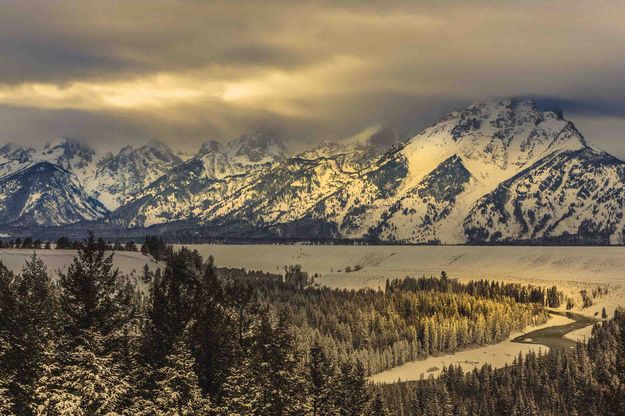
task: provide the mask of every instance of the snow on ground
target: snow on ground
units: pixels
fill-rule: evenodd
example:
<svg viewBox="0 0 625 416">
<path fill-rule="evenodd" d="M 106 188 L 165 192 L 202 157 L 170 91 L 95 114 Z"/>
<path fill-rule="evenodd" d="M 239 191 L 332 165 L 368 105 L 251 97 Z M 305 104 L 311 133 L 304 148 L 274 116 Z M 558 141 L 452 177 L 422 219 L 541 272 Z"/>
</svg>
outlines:
<svg viewBox="0 0 625 416">
<path fill-rule="evenodd" d="M 146 264 L 154 271 L 160 265 L 150 257 L 145 256 L 138 252 L 116 252 L 114 256 L 114 264 L 119 270 L 121 274 L 131 277 L 137 278 L 136 282 L 142 290 L 146 290 L 140 278 L 143 273 L 143 269 Z M 42 258 L 53 278 L 58 276 L 58 271 L 65 270 L 72 262 L 76 252 L 72 250 L 43 249 L 35 251 L 38 257 Z M 0 259 L 8 269 L 16 273 L 21 273 L 25 261 L 31 257 L 34 250 L 30 249 L 0 249 Z"/>
<path fill-rule="evenodd" d="M 513 333 L 506 341 L 496 344 L 463 350 L 456 353 L 429 357 L 423 360 L 413 361 L 374 375 L 369 380 L 378 383 L 391 383 L 399 380 L 406 381 L 419 380 L 422 375 L 425 379 L 431 376 L 437 377 L 445 366 L 460 365 L 466 373 L 487 363 L 496 368 L 500 368 L 510 364 L 520 354 L 526 355 L 530 351 L 548 351 L 548 347 L 542 345 L 511 342 L 511 340 L 525 333 L 551 326 L 565 325 L 575 321 L 560 315 L 551 315 L 549 321 L 543 325 L 528 327 L 525 331 Z"/>
<path fill-rule="evenodd" d="M 194 245 L 202 255 L 214 255 L 217 265 L 261 270 L 269 272 L 279 272 L 287 265 L 299 264 L 312 275 L 318 273 L 317 283 L 331 287 L 352 288 L 371 287 L 375 289 L 385 287 L 385 279 L 439 275 L 444 269 L 450 276 L 464 280 L 484 278 L 488 279 L 546 286 L 554 285 L 581 304 L 580 291 L 585 289 L 590 293 L 599 289 L 608 294 L 596 297 L 593 306 L 582 310 L 576 309 L 581 313 L 593 316 L 605 306 L 610 316 L 617 305 L 625 306 L 625 247 L 610 247 L 470 246 L 318 246 L 296 245 Z M 353 269 L 357 264 L 363 268 L 356 272 L 344 273 L 347 266 Z"/>
</svg>

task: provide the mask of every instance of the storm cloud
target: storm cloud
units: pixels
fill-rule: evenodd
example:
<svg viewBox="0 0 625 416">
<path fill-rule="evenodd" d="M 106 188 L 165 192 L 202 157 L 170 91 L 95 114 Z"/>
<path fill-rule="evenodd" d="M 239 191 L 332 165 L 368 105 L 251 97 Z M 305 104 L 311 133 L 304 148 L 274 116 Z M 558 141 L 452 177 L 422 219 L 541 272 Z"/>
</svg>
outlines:
<svg viewBox="0 0 625 416">
<path fill-rule="evenodd" d="M 191 149 L 206 139 L 228 140 L 259 124 L 273 125 L 295 147 L 323 139 L 345 138 L 372 126 L 386 127 L 402 137 L 413 133 L 449 111 L 475 101 L 510 96 L 534 97 L 545 104 L 562 108 L 566 116 L 576 122 L 589 140 L 625 158 L 625 145 L 621 127 L 625 125 L 625 24 L 625 4 L 621 1 L 384 1 L 310 1 L 301 3 L 282 1 L 175 1 L 153 0 L 113 1 L 49 1 L 11 0 L 0 3 L 0 140 L 36 144 L 60 135 L 79 136 L 103 147 L 155 139 Z"/>
</svg>

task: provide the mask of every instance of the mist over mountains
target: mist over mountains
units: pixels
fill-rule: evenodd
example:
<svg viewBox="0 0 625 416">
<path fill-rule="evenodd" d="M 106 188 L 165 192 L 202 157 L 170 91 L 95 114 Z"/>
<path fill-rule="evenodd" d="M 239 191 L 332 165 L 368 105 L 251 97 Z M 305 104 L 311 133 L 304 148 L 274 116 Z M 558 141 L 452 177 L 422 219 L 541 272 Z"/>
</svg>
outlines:
<svg viewBox="0 0 625 416">
<path fill-rule="evenodd" d="M 312 148 L 293 155 L 279 138 L 266 129 L 249 132 L 228 143 L 208 139 L 194 155 L 184 156 L 162 143 L 149 143 L 140 147 L 126 147 L 117 153 L 99 154 L 78 140 L 63 138 L 36 149 L 8 143 L 0 149 L 0 221 L 3 231 L 23 233 L 36 226 L 62 233 L 77 227 L 114 228 L 117 233 L 153 232 L 194 238 L 319 239 L 348 239 L 404 243 L 484 243 L 505 242 L 622 244 L 625 225 L 623 221 L 625 163 L 589 144 L 577 128 L 558 111 L 541 111 L 532 100 L 501 100 L 475 104 L 449 114 L 415 136 L 397 143 L 389 132 L 380 131 L 364 139 L 338 142 L 324 141 Z"/>
</svg>

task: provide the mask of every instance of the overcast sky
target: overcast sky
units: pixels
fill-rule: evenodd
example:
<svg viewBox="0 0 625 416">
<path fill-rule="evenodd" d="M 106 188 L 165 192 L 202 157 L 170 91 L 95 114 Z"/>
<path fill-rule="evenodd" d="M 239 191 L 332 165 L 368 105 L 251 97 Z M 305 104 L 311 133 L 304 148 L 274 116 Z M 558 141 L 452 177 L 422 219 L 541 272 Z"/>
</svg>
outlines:
<svg viewBox="0 0 625 416">
<path fill-rule="evenodd" d="M 336 1 L 310 0 L 295 6 L 293 1 L 171 1 L 157 0 L 103 1 L 5 0 L 0 2 L 0 141 L 36 144 L 64 135 L 83 138 L 99 146 L 115 147 L 154 139 L 189 149 L 208 139 L 228 140 L 257 125 L 270 125 L 294 145 L 350 136 L 371 126 L 392 126 L 402 135 L 415 132 L 447 112 L 479 100 L 510 96 L 528 96 L 561 108 L 591 142 L 625 159 L 625 1 L 434 1 Z"/>
</svg>

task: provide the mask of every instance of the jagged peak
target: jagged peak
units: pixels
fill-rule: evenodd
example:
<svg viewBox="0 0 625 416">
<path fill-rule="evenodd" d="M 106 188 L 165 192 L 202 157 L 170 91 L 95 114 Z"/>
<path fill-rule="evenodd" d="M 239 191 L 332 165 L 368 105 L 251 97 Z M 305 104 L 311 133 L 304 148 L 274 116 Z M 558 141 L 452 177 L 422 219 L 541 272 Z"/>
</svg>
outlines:
<svg viewBox="0 0 625 416">
<path fill-rule="evenodd" d="M 247 131 L 237 139 L 230 142 L 226 145 L 226 153 L 233 159 L 243 158 L 252 163 L 264 163 L 270 161 L 284 160 L 287 156 L 287 149 L 283 141 L 273 130 L 266 128 L 251 130 Z"/>
<path fill-rule="evenodd" d="M 216 140 L 210 140 L 203 142 L 195 157 L 201 157 L 207 154 L 212 153 L 220 153 L 224 151 L 222 143 Z"/>
<path fill-rule="evenodd" d="M 281 150 L 286 151 L 286 147 L 284 143 L 274 130 L 267 128 L 259 128 L 246 131 L 238 138 L 228 143 L 228 147 L 233 149 L 242 147 L 248 145 L 254 145 L 252 146 L 267 148 L 274 145 L 280 148 Z"/>
<path fill-rule="evenodd" d="M 143 151 L 155 151 L 162 152 L 173 153 L 172 149 L 166 144 L 160 141 L 156 140 L 151 140 L 146 143 L 142 146 L 139 149 Z"/>
<path fill-rule="evenodd" d="M 92 154 L 96 153 L 84 139 L 66 136 L 64 136 L 46 143 L 43 148 L 45 150 L 51 150 L 56 148 L 60 148 L 64 149 L 66 153 L 74 153 L 83 152 Z"/>
<path fill-rule="evenodd" d="M 18 144 L 12 143 L 8 143 L 0 148 L 0 156 L 3 156 L 5 159 L 18 161 L 18 162 L 22 163 L 32 159 L 32 154 L 34 151 L 34 149 L 30 147 L 26 147 Z"/>
</svg>

